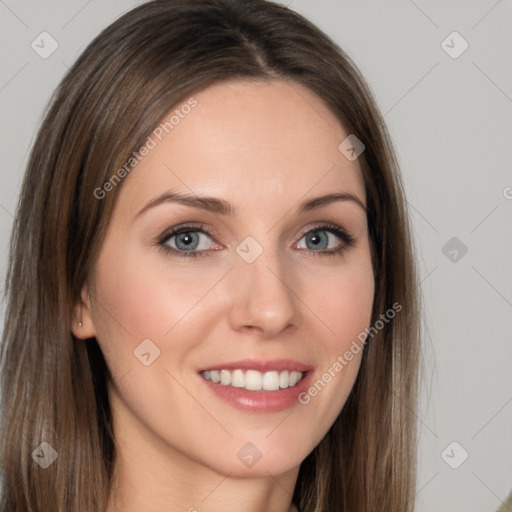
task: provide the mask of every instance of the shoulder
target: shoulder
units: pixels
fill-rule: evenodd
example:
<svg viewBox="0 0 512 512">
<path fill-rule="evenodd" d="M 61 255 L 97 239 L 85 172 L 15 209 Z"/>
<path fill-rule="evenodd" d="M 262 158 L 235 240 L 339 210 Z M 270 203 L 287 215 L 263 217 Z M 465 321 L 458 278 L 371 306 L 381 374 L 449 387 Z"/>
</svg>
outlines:
<svg viewBox="0 0 512 512">
<path fill-rule="evenodd" d="M 508 497 L 501 505 L 497 511 L 498 512 L 507 512 L 512 511 L 512 490 Z"/>
</svg>

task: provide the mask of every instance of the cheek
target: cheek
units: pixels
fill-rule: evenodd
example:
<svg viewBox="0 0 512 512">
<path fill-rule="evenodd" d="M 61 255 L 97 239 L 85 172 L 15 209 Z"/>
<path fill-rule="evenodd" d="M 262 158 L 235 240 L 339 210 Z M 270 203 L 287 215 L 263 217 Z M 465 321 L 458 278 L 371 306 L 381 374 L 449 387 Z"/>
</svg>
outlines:
<svg viewBox="0 0 512 512">
<path fill-rule="evenodd" d="M 370 261 L 365 258 L 352 265 L 348 265 L 342 268 L 338 272 L 332 273 L 324 281 L 323 286 L 317 285 L 316 290 L 310 294 L 311 299 L 320 320 L 325 324 L 326 330 L 325 342 L 331 359 L 334 352 L 344 351 L 358 335 L 368 327 L 370 322 L 374 297 L 374 276 Z M 315 287 L 310 284 L 309 288 L 314 291 Z"/>
<path fill-rule="evenodd" d="M 372 272 L 364 269 L 359 272 L 340 278 L 338 297 L 338 305 L 339 309 L 337 317 L 339 319 L 337 329 L 343 333 L 342 339 L 352 338 L 356 337 L 359 333 L 367 327 L 370 321 L 374 296 L 374 281 Z M 334 310 L 332 314 L 337 314 Z"/>
<path fill-rule="evenodd" d="M 131 364 L 133 360 L 133 352 L 143 340 L 150 339 L 161 349 L 167 344 L 172 330 L 190 316 L 194 316 L 194 311 L 203 298 L 224 273 L 223 269 L 216 268 L 199 270 L 192 268 L 190 264 L 182 265 L 162 263 L 147 251 L 143 252 L 134 249 L 129 251 L 123 251 L 124 256 L 120 258 L 113 251 L 104 253 L 98 261 L 95 274 L 95 291 L 96 307 L 94 313 L 94 320 L 96 335 L 104 353 L 115 363 L 122 360 Z M 200 329 L 200 323 L 189 325 L 189 327 Z M 208 315 L 207 311 L 202 310 L 204 315 Z"/>
<path fill-rule="evenodd" d="M 319 363 L 310 387 L 299 400 L 311 413 L 310 417 L 320 425 L 319 433 L 325 433 L 335 420 L 346 402 L 358 374 L 364 348 L 362 334 L 370 325 L 374 294 L 374 275 L 369 259 L 364 258 L 342 268 L 337 272 L 331 274 L 328 285 L 322 286 L 317 282 L 316 292 L 309 295 L 320 320 L 324 325 L 323 333 L 316 347 L 316 353 Z"/>
</svg>

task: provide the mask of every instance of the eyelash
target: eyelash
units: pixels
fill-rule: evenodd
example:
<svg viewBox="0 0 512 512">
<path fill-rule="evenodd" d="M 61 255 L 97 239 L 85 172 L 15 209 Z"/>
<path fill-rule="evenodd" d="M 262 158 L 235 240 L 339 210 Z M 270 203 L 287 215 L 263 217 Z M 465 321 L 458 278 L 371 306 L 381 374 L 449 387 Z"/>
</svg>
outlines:
<svg viewBox="0 0 512 512">
<path fill-rule="evenodd" d="M 157 246 L 168 254 L 175 255 L 182 257 L 199 257 L 210 256 L 209 251 L 183 251 L 175 249 L 166 244 L 172 237 L 182 233 L 193 232 L 197 232 L 205 234 L 213 239 L 212 235 L 204 224 L 197 226 L 187 225 L 172 229 L 163 235 L 157 242 Z M 315 251 L 306 249 L 300 249 L 317 255 L 328 256 L 340 255 L 355 244 L 355 239 L 341 227 L 331 223 L 323 222 L 304 232 L 299 239 L 300 240 L 306 235 L 311 232 L 320 231 L 325 231 L 334 234 L 342 241 L 342 245 L 336 249 Z"/>
</svg>

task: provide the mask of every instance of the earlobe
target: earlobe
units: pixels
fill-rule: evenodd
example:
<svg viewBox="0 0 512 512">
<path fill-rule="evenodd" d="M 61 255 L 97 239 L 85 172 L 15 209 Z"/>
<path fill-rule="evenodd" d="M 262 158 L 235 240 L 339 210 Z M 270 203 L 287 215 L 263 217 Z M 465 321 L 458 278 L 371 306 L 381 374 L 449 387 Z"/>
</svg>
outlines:
<svg viewBox="0 0 512 512">
<path fill-rule="evenodd" d="M 80 301 L 75 305 L 73 315 L 71 322 L 71 330 L 75 337 L 79 339 L 87 339 L 95 337 L 96 333 L 92 315 L 91 302 L 87 287 L 86 285 L 82 288 Z"/>
</svg>

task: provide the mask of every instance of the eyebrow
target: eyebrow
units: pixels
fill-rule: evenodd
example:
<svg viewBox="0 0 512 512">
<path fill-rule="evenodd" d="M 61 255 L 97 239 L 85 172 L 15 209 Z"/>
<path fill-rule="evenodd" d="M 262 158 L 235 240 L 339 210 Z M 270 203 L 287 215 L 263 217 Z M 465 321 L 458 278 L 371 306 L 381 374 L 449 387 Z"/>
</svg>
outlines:
<svg viewBox="0 0 512 512">
<path fill-rule="evenodd" d="M 135 219 L 139 217 L 149 210 L 163 204 L 176 203 L 214 213 L 219 215 L 230 216 L 236 215 L 236 210 L 228 201 L 213 197 L 182 194 L 170 191 L 168 191 L 152 199 L 136 214 Z M 339 201 L 351 201 L 358 205 L 366 212 L 366 206 L 357 196 L 352 193 L 342 192 L 325 195 L 306 200 L 297 207 L 298 213 L 304 213 L 327 205 Z"/>
</svg>

